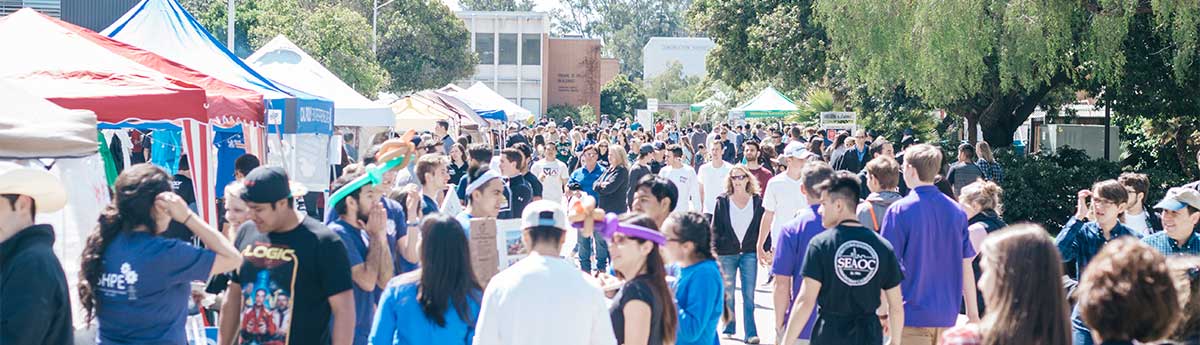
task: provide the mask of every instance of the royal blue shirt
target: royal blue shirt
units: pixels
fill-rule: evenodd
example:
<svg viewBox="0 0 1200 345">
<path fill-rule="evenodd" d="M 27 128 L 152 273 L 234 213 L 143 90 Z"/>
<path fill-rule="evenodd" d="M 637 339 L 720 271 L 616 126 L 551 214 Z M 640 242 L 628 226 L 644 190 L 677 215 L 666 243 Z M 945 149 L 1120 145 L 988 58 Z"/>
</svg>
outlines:
<svg viewBox="0 0 1200 345">
<path fill-rule="evenodd" d="M 443 314 L 445 325 L 440 327 L 432 320 L 426 317 L 418 300 L 419 284 L 413 277 L 395 277 L 388 285 L 380 301 L 379 307 L 374 319 L 370 339 L 371 345 L 406 345 L 443 344 L 472 344 L 474 324 L 478 317 L 480 307 L 479 302 L 481 291 L 475 291 L 467 303 L 468 315 L 459 315 L 452 302 Z"/>
<path fill-rule="evenodd" d="M 795 301 L 804 278 L 803 274 L 804 262 L 809 244 L 813 238 L 825 230 L 819 210 L 819 205 L 810 205 L 809 210 L 804 210 L 793 220 L 780 229 L 780 238 L 777 243 L 779 249 L 775 251 L 776 256 L 772 264 L 771 273 L 781 276 L 788 276 L 792 278 L 791 295 L 788 305 L 792 305 Z M 815 322 L 817 309 L 815 307 L 800 335 L 800 339 L 810 339 L 813 326 Z M 790 308 L 785 314 L 785 320 L 790 316 Z"/>
<path fill-rule="evenodd" d="M 356 282 L 352 288 L 354 298 L 356 322 L 354 329 L 354 345 L 363 345 L 367 344 L 376 303 L 383 289 L 375 287 L 369 290 L 364 290 Z M 367 233 L 339 219 L 327 224 L 328 228 L 340 237 L 345 247 L 351 270 L 355 265 L 365 264 L 369 249 L 368 245 L 381 245 L 376 243 L 368 243 L 369 239 Z"/>
<path fill-rule="evenodd" d="M 717 327 L 723 312 L 723 302 L 724 288 L 721 273 L 715 260 L 710 259 L 690 266 L 681 268 L 678 279 L 675 283 L 675 299 L 679 321 L 677 328 L 676 345 L 718 345 Z"/>
<path fill-rule="evenodd" d="M 955 325 L 962 302 L 963 260 L 974 257 L 976 252 L 969 239 L 967 216 L 955 201 L 940 192 L 934 185 L 915 187 L 909 194 L 889 207 L 882 221 L 881 234 L 893 247 L 903 270 L 901 289 L 904 299 L 905 327 L 932 327 L 947 328 Z"/>
<path fill-rule="evenodd" d="M 1090 261 L 1108 241 L 1123 236 L 1134 236 L 1139 239 L 1141 236 L 1118 222 L 1110 232 L 1110 238 L 1104 238 L 1099 224 L 1095 222 L 1084 222 L 1072 217 L 1058 234 L 1055 241 L 1064 262 L 1074 262 L 1076 270 L 1074 277 L 1077 281 Z"/>
<path fill-rule="evenodd" d="M 391 252 L 393 259 L 393 272 L 398 275 L 417 269 L 418 265 L 408 261 L 400 254 L 396 245 L 398 239 L 407 235 L 407 215 L 402 205 L 396 201 L 382 196 L 381 201 L 384 205 L 385 210 L 388 218 L 387 223 L 388 234 L 387 235 L 389 243 L 388 247 Z M 325 224 L 329 225 L 340 217 L 329 207 L 325 215 Z"/>
<path fill-rule="evenodd" d="M 579 183 L 583 191 L 594 198 L 598 198 L 598 194 L 594 190 L 594 182 L 606 171 L 603 167 L 597 164 L 594 170 L 588 171 L 585 167 L 581 167 L 574 171 L 570 176 L 569 183 Z"/>
<path fill-rule="evenodd" d="M 103 253 L 102 272 L 95 293 L 99 301 L 96 314 L 99 325 L 97 344 L 186 344 L 185 325 L 191 293 L 191 281 L 207 281 L 215 259 L 215 253 L 178 240 L 159 237 L 146 232 L 126 231 L 119 232 Z"/>
<path fill-rule="evenodd" d="M 1158 250 L 1165 255 L 1174 255 L 1185 254 L 1196 255 L 1200 254 L 1200 237 L 1194 232 L 1189 233 L 1189 237 L 1181 245 L 1168 235 L 1166 231 L 1163 231 L 1149 235 L 1142 239 L 1143 242 Z"/>
</svg>

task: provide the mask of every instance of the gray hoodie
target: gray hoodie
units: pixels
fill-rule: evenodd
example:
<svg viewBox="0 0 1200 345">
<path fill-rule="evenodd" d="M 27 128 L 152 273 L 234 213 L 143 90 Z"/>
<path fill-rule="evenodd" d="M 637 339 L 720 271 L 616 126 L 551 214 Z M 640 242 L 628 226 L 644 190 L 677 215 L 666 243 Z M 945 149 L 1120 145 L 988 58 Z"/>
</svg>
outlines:
<svg viewBox="0 0 1200 345">
<path fill-rule="evenodd" d="M 872 193 L 857 207 L 857 214 L 858 220 L 868 228 L 878 232 L 882 225 L 883 218 L 888 207 L 903 197 L 901 194 L 891 191 L 883 191 L 885 192 Z M 873 219 L 872 209 L 875 213 Z"/>
</svg>

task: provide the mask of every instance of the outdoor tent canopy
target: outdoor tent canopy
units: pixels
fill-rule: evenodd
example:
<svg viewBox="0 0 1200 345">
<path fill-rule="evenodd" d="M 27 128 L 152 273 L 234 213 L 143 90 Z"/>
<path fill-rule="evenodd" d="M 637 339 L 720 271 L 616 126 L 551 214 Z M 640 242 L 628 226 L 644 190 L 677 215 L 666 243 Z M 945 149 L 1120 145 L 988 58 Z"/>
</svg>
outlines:
<svg viewBox="0 0 1200 345">
<path fill-rule="evenodd" d="M 246 59 L 259 72 L 273 80 L 301 90 L 307 93 L 333 100 L 337 115 L 334 124 L 340 126 L 391 126 L 394 122 L 393 114 L 389 106 L 377 104 L 360 94 L 327 69 L 320 63 L 284 36 L 278 35 Z"/>
<path fill-rule="evenodd" d="M 33 95 L 44 98 L 65 108 L 91 110 L 97 115 L 98 121 L 119 122 L 125 119 L 158 120 L 184 118 L 206 120 L 205 91 L 196 86 L 167 76 L 111 52 L 50 21 L 47 17 L 27 8 L 0 19 L 0 45 L 20 50 L 4 55 L 0 68 L 0 77 Z"/>
<path fill-rule="evenodd" d="M 771 86 L 768 86 L 751 99 L 738 107 L 730 110 L 730 114 L 737 113 L 743 113 L 747 119 L 756 118 L 781 118 L 794 113 L 798 111 L 797 105 L 786 96 Z"/>
<path fill-rule="evenodd" d="M 232 53 L 205 29 L 176 0 L 142 0 L 101 33 L 107 36 L 152 52 L 228 83 L 261 93 L 266 100 L 268 128 L 273 132 L 331 134 L 334 113 L 332 102 L 294 90 L 265 78 Z"/>
<path fill-rule="evenodd" d="M 71 110 L 60 107 L 44 99 L 27 93 L 16 86 L 0 80 L 0 104 L 4 105 L 0 110 L 0 158 L 9 159 L 83 157 L 95 154 L 98 149 L 96 130 L 96 115 L 90 110 Z"/>
<path fill-rule="evenodd" d="M 80 36 L 117 54 L 172 77 L 201 87 L 205 90 L 207 98 L 207 109 L 209 122 L 221 124 L 246 123 L 262 126 L 264 111 L 263 96 L 256 92 L 226 83 L 158 55 L 96 33 L 90 30 L 54 18 L 42 16 Z"/>
<path fill-rule="evenodd" d="M 468 104 L 478 104 L 477 112 L 482 109 L 502 110 L 507 119 L 502 121 L 511 121 L 528 123 L 533 117 L 532 112 L 514 103 L 496 92 L 481 82 L 477 82 L 461 93 L 453 95 L 467 101 Z M 488 114 L 480 113 L 481 117 L 490 118 Z"/>
</svg>

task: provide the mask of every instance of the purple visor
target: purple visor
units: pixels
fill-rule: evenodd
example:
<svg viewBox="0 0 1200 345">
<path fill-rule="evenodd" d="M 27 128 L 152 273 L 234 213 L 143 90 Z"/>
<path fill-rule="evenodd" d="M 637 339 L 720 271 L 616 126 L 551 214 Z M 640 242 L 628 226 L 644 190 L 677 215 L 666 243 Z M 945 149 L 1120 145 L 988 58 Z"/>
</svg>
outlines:
<svg viewBox="0 0 1200 345">
<path fill-rule="evenodd" d="M 595 231 L 606 239 L 611 240 L 614 233 L 620 233 L 625 236 L 650 241 L 662 246 L 666 244 L 666 238 L 661 232 L 641 226 L 625 223 L 621 223 L 615 213 L 608 213 L 603 222 L 595 224 Z M 572 225 L 578 229 L 583 227 L 582 223 L 576 223 Z"/>
</svg>

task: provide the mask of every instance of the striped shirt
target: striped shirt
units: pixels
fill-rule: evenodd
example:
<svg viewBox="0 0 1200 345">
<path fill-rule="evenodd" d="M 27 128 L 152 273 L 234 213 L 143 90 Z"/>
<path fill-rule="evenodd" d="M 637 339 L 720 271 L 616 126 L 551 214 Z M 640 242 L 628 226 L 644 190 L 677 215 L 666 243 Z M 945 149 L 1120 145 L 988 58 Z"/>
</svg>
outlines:
<svg viewBox="0 0 1200 345">
<path fill-rule="evenodd" d="M 1162 231 L 1148 236 L 1142 239 L 1143 242 L 1158 250 L 1165 255 L 1175 255 L 1186 254 L 1195 255 L 1200 254 L 1200 236 L 1197 236 L 1195 232 L 1191 233 L 1187 240 L 1180 246 L 1176 240 L 1168 236 L 1167 231 Z"/>
</svg>

